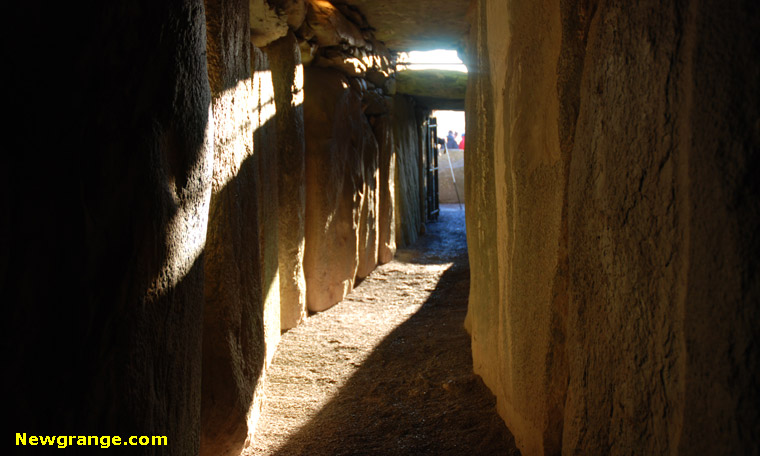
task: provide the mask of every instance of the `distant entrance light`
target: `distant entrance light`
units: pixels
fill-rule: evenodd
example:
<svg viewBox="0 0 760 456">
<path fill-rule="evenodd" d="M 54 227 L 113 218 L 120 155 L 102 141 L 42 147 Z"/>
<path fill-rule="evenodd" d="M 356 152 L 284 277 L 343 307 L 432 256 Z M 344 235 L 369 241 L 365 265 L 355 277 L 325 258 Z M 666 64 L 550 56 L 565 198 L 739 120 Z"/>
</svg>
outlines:
<svg viewBox="0 0 760 456">
<path fill-rule="evenodd" d="M 434 110 L 431 115 L 437 119 L 438 131 L 438 136 L 444 140 L 448 141 L 448 132 L 450 131 L 455 134 L 454 141 L 459 145 L 464 138 L 465 130 L 465 115 L 464 111 Z M 451 148 L 457 149 L 461 147 L 448 147 Z"/>
<path fill-rule="evenodd" d="M 445 50 L 439 49 L 431 51 L 412 51 L 399 53 L 397 57 L 397 70 L 402 71 L 407 69 L 413 70 L 436 69 L 467 72 L 467 68 L 457 54 L 457 50 Z"/>
</svg>

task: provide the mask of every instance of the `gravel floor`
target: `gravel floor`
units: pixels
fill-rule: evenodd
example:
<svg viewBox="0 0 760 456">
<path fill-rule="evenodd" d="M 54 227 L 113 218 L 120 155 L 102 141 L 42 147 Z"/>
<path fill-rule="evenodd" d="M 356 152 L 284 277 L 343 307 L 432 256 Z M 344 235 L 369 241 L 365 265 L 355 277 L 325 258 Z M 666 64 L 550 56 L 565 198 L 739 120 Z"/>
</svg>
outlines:
<svg viewBox="0 0 760 456">
<path fill-rule="evenodd" d="M 463 212 L 455 205 L 444 205 L 438 222 L 428 223 L 428 231 L 413 248 L 398 251 L 395 261 L 379 267 L 341 303 L 326 311 L 312 316 L 302 325 L 284 334 L 266 377 L 264 410 L 258 424 L 256 437 L 242 454 L 254 455 L 517 455 L 514 439 L 496 413 L 494 397 L 472 370 L 469 337 L 462 327 L 466 311 L 469 280 Z"/>
</svg>

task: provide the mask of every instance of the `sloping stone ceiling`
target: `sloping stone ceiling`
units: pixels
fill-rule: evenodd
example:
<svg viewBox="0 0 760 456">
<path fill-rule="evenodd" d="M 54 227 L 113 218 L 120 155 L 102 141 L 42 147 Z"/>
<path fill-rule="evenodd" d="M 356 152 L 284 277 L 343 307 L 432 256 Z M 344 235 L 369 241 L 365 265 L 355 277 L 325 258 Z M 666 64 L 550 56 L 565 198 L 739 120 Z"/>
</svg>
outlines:
<svg viewBox="0 0 760 456">
<path fill-rule="evenodd" d="M 397 72 L 396 77 L 397 93 L 414 96 L 420 104 L 426 108 L 431 109 L 464 110 L 464 103 L 468 74 L 463 72 L 442 70 L 409 70 Z"/>
<path fill-rule="evenodd" d="M 348 77 L 366 78 L 372 90 L 379 90 L 385 95 L 396 94 L 395 51 L 406 51 L 442 48 L 460 50 L 468 30 L 467 12 L 469 0 L 420 1 L 394 0 L 249 0 L 251 42 L 257 47 L 264 47 L 283 37 L 291 30 L 298 39 L 302 64 L 310 66 L 335 68 Z M 465 88 L 467 79 L 466 74 L 439 70 L 431 70 L 423 72 L 401 72 L 398 81 L 399 93 L 414 96 L 422 108 L 429 109 L 463 109 Z"/>
<path fill-rule="evenodd" d="M 397 51 L 439 49 L 437 48 L 454 49 L 459 48 L 468 30 L 468 22 L 466 18 L 469 0 L 342 0 L 333 2 L 357 6 L 366 17 L 368 22 L 375 30 L 375 37 L 385 43 L 388 48 Z"/>
</svg>

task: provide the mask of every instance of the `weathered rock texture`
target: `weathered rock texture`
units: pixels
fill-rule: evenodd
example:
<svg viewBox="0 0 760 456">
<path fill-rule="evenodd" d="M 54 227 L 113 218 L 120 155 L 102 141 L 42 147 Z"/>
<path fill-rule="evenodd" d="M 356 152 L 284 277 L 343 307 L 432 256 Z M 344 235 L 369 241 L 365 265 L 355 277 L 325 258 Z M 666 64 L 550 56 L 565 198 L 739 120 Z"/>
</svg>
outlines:
<svg viewBox="0 0 760 456">
<path fill-rule="evenodd" d="M 396 95 L 393 100 L 393 109 L 391 113 L 391 117 L 393 124 L 393 138 L 396 150 L 396 183 L 395 187 L 396 223 L 396 244 L 401 247 L 413 244 L 416 240 L 425 222 L 425 212 L 420 199 L 421 190 L 423 186 L 421 181 L 422 163 L 420 148 L 419 128 L 413 100 L 403 95 Z"/>
<path fill-rule="evenodd" d="M 303 114 L 303 68 L 300 62 L 300 52 L 296 38 L 292 33 L 272 43 L 265 48 L 271 66 L 271 76 L 274 86 L 274 121 L 277 137 L 273 152 L 277 155 L 278 225 L 279 280 L 280 284 L 280 319 L 281 329 L 288 329 L 297 325 L 306 315 L 306 289 L 303 268 L 303 261 L 305 241 L 304 225 L 305 213 L 305 144 Z"/>
<path fill-rule="evenodd" d="M 468 146 L 466 168 L 468 240 L 473 275 L 467 324 L 472 334 L 475 368 L 498 397 L 499 409 L 525 454 L 753 454 L 758 452 L 758 331 L 760 292 L 757 277 L 760 219 L 757 152 L 759 148 L 757 31 L 760 12 L 748 2 L 681 1 L 667 7 L 658 2 L 587 1 L 533 2 L 482 0 L 474 2 L 469 53 L 471 73 L 467 104 Z"/>
<path fill-rule="evenodd" d="M 411 2 L 407 0 L 385 0 L 380 2 L 373 0 L 341 0 L 341 2 L 358 7 L 376 31 L 376 36 L 390 48 L 396 50 L 452 49 L 459 47 L 467 31 L 467 22 L 468 0 L 416 0 Z"/>
<path fill-rule="evenodd" d="M 205 265 L 206 279 L 203 338 L 203 370 L 201 455 L 226 455 L 239 454 L 250 431 L 248 417 L 256 418 L 260 401 L 256 392 L 260 387 L 267 355 L 265 319 L 267 295 L 276 284 L 269 283 L 276 268 L 276 247 L 274 268 L 266 260 L 273 250 L 272 228 L 259 223 L 272 214 L 258 200 L 262 190 L 272 191 L 272 185 L 261 181 L 259 160 L 266 161 L 260 154 L 254 155 L 254 133 L 262 113 L 259 89 L 254 91 L 248 18 L 248 2 L 243 0 L 220 0 L 207 2 L 209 74 L 213 96 L 211 105 L 214 115 L 214 183 L 211 203 Z M 256 87 L 261 90 L 262 78 L 256 78 Z M 265 138 L 266 132 L 257 132 L 257 139 Z M 261 56 L 257 54 L 256 64 L 262 66 Z"/>
<path fill-rule="evenodd" d="M 366 255 L 369 232 L 361 223 L 364 212 L 366 220 L 370 211 L 376 213 L 376 201 L 370 188 L 370 179 L 376 179 L 375 169 L 367 169 L 364 163 L 365 157 L 376 157 L 378 153 L 377 144 L 370 126 L 362 112 L 361 95 L 340 72 L 330 69 L 307 68 L 305 72 L 305 96 L 304 109 L 306 140 L 306 249 L 304 259 L 304 268 L 307 285 L 307 307 L 313 311 L 324 310 L 340 301 L 353 286 L 361 260 L 359 255 Z M 376 167 L 377 159 L 371 161 Z M 375 230 L 375 250 L 377 236 Z"/>
<path fill-rule="evenodd" d="M 418 102 L 430 110 L 436 109 L 449 110 L 463 110 L 468 77 L 468 73 L 448 70 L 407 70 L 398 72 L 396 76 L 396 89 L 397 93 L 413 96 Z"/>
<path fill-rule="evenodd" d="M 251 42 L 258 47 L 264 47 L 281 38 L 300 27 L 306 16 L 307 8 L 305 0 L 250 0 L 249 13 L 249 21 L 251 32 Z"/>
<path fill-rule="evenodd" d="M 213 122 L 210 117 L 203 1 L 156 2 L 138 0 L 129 4 L 73 5 L 19 5 L 7 15 L 9 32 L 18 37 L 33 23 L 58 37 L 48 42 L 30 40 L 7 51 L 8 64 L 14 67 L 8 97 L 12 113 L 6 146 L 15 153 L 2 153 L 0 288 L 6 310 L 4 343 L 8 413 L 17 432 L 38 435 L 165 435 L 168 447 L 143 447 L 142 454 L 186 455 L 199 453 L 201 390 L 201 343 L 204 273 L 204 253 L 211 183 Z M 39 447 L 18 447 L 10 453 L 35 453 Z"/>
<path fill-rule="evenodd" d="M 358 253 L 358 262 L 356 275 L 357 279 L 362 279 L 368 276 L 377 265 L 378 261 L 378 252 L 379 172 L 378 168 L 379 148 L 373 132 L 366 118 L 363 119 L 361 132 L 365 138 L 360 158 L 362 169 L 362 186 L 360 190 L 361 204 L 361 212 L 359 222 Z"/>
<path fill-rule="evenodd" d="M 417 144 L 410 140 L 401 151 L 392 134 L 403 127 L 391 123 L 394 59 L 357 9 L 315 0 L 178 0 L 159 2 L 137 0 L 126 5 L 68 6 L 64 15 L 53 5 L 23 5 L 10 11 L 10 35 L 21 37 L 33 22 L 58 38 L 42 47 L 13 47 L 9 64 L 14 67 L 10 108 L 14 113 L 10 146 L 18 163 L 2 154 L 1 228 L 4 255 L 0 256 L 0 285 L 11 314 L 8 332 L 11 411 L 19 431 L 37 435 L 156 435 L 168 437 L 168 446 L 144 448 L 144 454 L 237 454 L 254 430 L 261 399 L 262 377 L 282 329 L 294 326 L 305 314 L 304 276 L 301 263 L 305 244 L 305 143 L 299 54 L 306 49 L 313 64 L 331 75 L 335 118 L 315 137 L 329 142 L 330 163 L 324 164 L 334 178 L 311 194 L 333 193 L 335 229 L 321 239 L 323 267 L 345 272 L 337 302 L 356 277 L 365 277 L 379 261 L 388 261 L 395 250 L 393 198 L 395 156 L 417 156 Z M 330 14 L 319 16 L 316 5 Z"/>
<path fill-rule="evenodd" d="M 276 108 L 274 82 L 269 59 L 261 49 L 254 46 L 251 49 L 251 65 L 254 100 L 251 121 L 253 130 L 254 152 L 256 169 L 254 175 L 256 179 L 259 198 L 258 213 L 261 277 L 261 293 L 264 317 L 266 359 L 268 363 L 271 359 L 280 336 L 281 322 L 281 305 L 279 271 L 279 176 L 277 172 L 280 152 L 280 135 L 283 134 L 292 139 L 297 139 L 297 133 L 292 136 L 286 131 L 280 131 L 276 120 L 277 112 Z"/>
<path fill-rule="evenodd" d="M 395 199 L 395 181 L 396 155 L 392 121 L 390 115 L 385 115 L 369 118 L 379 147 L 378 163 L 379 180 L 378 197 L 378 263 L 385 264 L 392 260 L 396 251 L 396 230 L 395 223 L 396 215 L 394 203 Z"/>
</svg>

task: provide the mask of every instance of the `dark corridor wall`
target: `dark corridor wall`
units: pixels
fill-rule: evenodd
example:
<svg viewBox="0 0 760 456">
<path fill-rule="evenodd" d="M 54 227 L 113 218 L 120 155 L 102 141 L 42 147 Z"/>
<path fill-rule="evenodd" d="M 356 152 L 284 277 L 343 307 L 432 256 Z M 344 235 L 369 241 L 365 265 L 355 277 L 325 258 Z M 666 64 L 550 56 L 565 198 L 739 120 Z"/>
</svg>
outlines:
<svg viewBox="0 0 760 456">
<path fill-rule="evenodd" d="M 45 435 L 72 434 L 167 435 L 171 446 L 155 453 L 184 455 L 197 453 L 200 412 L 201 326 L 203 299 L 203 254 L 210 189 L 212 150 L 208 134 L 210 93 L 206 67 L 206 22 L 202 0 L 84 4 L 11 7 L 8 19 L 10 84 L 6 86 L 11 118 L 6 131 L 8 139 L 2 155 L 2 251 L 0 285 L 6 311 L 3 352 L 6 359 L 7 420 L 15 432 Z M 33 30 L 44 30 L 44 37 L 33 38 Z"/>
</svg>

